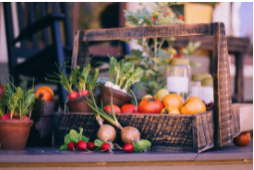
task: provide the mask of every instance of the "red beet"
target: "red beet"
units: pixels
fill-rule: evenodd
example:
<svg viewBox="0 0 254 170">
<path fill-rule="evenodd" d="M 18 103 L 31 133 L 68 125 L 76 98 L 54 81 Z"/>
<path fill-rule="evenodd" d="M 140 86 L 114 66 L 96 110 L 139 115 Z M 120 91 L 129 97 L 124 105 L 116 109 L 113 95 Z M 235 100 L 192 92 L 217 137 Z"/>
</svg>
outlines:
<svg viewBox="0 0 254 170">
<path fill-rule="evenodd" d="M 87 145 L 85 141 L 81 140 L 77 143 L 77 148 L 80 150 L 86 150 L 87 149 Z"/>
<path fill-rule="evenodd" d="M 132 144 L 128 143 L 124 145 L 123 150 L 128 153 L 130 153 L 134 151 L 134 148 Z"/>
<path fill-rule="evenodd" d="M 89 150 L 93 150 L 95 147 L 94 143 L 93 142 L 89 142 L 87 143 L 87 147 Z"/>
<path fill-rule="evenodd" d="M 103 143 L 101 146 L 101 150 L 104 152 L 106 152 L 110 150 L 111 148 L 110 144 L 106 143 Z"/>
<path fill-rule="evenodd" d="M 75 151 L 75 143 L 74 142 L 70 142 L 68 145 L 68 150 Z"/>
</svg>

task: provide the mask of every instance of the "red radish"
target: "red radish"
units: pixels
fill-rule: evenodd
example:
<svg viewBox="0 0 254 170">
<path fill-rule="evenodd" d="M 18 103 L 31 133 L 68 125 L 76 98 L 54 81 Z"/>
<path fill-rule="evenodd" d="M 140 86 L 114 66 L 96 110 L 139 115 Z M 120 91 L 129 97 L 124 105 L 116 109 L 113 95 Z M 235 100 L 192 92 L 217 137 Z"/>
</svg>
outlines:
<svg viewBox="0 0 254 170">
<path fill-rule="evenodd" d="M 124 145 L 123 150 L 128 153 L 130 153 L 134 151 L 134 148 L 132 144 L 128 143 Z"/>
<path fill-rule="evenodd" d="M 87 147 L 89 150 L 93 150 L 95 147 L 94 143 L 90 141 L 90 142 L 87 143 Z"/>
<path fill-rule="evenodd" d="M 78 140 L 77 147 L 79 150 L 86 150 L 87 149 L 87 145 L 85 141 L 81 140 L 79 142 Z"/>
<path fill-rule="evenodd" d="M 6 114 L 2 116 L 1 115 L 0 120 L 5 120 L 10 119 L 10 115 L 8 114 Z"/>
<path fill-rule="evenodd" d="M 84 96 L 89 95 L 89 91 L 87 90 L 81 90 L 80 92 L 79 90 L 79 95 L 82 96 Z"/>
<path fill-rule="evenodd" d="M 24 115 L 23 120 L 29 120 L 29 119 L 26 115 L 25 117 Z"/>
<path fill-rule="evenodd" d="M 178 17 L 179 18 L 177 19 L 184 20 L 184 16 L 183 15 L 179 15 Z"/>
<path fill-rule="evenodd" d="M 101 146 L 101 150 L 104 152 L 106 152 L 110 150 L 111 148 L 110 144 L 106 143 L 103 143 Z"/>
<path fill-rule="evenodd" d="M 71 91 L 73 92 L 69 93 L 68 98 L 69 96 L 70 101 L 71 100 L 75 98 L 79 97 L 79 93 L 76 91 Z"/>
<path fill-rule="evenodd" d="M 5 96 L 4 93 L 4 86 L 0 84 L 0 97 L 2 97 L 2 95 Z"/>
<path fill-rule="evenodd" d="M 75 151 L 75 143 L 74 142 L 70 142 L 68 145 L 68 150 Z"/>
<path fill-rule="evenodd" d="M 113 104 L 113 109 L 114 113 L 121 113 L 121 109 L 117 106 Z M 107 105 L 103 107 L 103 110 L 109 112 L 107 113 L 112 113 L 111 109 L 111 105 Z"/>
</svg>

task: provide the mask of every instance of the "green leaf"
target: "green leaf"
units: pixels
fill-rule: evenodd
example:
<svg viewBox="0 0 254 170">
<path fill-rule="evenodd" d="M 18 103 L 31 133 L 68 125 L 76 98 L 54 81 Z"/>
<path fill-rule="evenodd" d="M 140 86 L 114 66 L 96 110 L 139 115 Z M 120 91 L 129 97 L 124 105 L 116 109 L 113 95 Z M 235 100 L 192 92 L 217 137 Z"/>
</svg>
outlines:
<svg viewBox="0 0 254 170">
<path fill-rule="evenodd" d="M 133 141 L 135 142 L 132 143 L 134 147 L 134 152 L 142 152 L 146 149 L 150 148 L 151 146 L 151 142 L 147 140 L 141 140 L 137 142 Z"/>
<path fill-rule="evenodd" d="M 64 150 L 68 150 L 68 144 L 64 144 L 58 149 L 62 151 Z"/>
<path fill-rule="evenodd" d="M 64 138 L 64 143 L 68 145 L 71 141 L 70 136 L 70 134 L 66 134 Z"/>
<path fill-rule="evenodd" d="M 89 142 L 89 138 L 85 136 L 84 137 L 83 135 L 81 140 L 85 141 L 87 144 Z"/>
<path fill-rule="evenodd" d="M 97 147 L 101 147 L 102 144 L 105 143 L 104 141 L 97 139 L 94 141 L 94 145 Z"/>
<path fill-rule="evenodd" d="M 79 134 L 76 132 L 78 131 L 76 131 L 72 129 L 71 131 L 70 129 L 69 135 L 70 133 L 70 138 L 71 142 L 77 143 L 79 140 Z"/>
</svg>

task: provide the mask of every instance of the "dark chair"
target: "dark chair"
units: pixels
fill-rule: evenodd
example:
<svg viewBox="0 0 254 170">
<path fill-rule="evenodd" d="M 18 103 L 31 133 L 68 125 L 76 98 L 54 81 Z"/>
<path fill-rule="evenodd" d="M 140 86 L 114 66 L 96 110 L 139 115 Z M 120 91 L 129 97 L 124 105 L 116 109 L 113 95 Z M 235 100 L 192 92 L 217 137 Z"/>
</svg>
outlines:
<svg viewBox="0 0 254 170">
<path fill-rule="evenodd" d="M 19 30 L 18 36 L 15 36 L 14 32 L 14 28 L 12 10 L 15 4 L 9 3 L 4 3 L 4 13 L 5 27 L 7 40 L 9 73 L 14 79 L 15 84 L 19 85 L 22 77 L 34 78 L 35 84 L 42 83 L 50 83 L 45 81 L 46 73 L 51 74 L 56 70 L 56 65 L 57 63 L 60 67 L 62 63 L 71 59 L 72 49 L 72 41 L 70 23 L 68 12 L 68 3 L 47 3 L 43 2 L 37 3 L 32 2 L 26 3 L 17 2 L 15 11 L 17 11 L 17 15 Z M 62 105 L 67 95 L 67 93 L 59 83 L 56 91 L 59 96 L 60 105 Z"/>
</svg>

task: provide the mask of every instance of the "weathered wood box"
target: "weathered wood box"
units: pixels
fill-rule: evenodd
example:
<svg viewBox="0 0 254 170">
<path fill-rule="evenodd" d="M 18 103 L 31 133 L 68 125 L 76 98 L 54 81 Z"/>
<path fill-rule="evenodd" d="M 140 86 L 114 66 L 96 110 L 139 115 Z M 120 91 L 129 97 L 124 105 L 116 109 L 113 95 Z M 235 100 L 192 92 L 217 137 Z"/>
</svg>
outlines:
<svg viewBox="0 0 254 170">
<path fill-rule="evenodd" d="M 93 41 L 115 40 L 141 38 L 167 37 L 172 36 L 213 36 L 214 49 L 213 50 L 213 69 L 212 73 L 214 82 L 214 107 L 213 111 L 203 113 L 195 115 L 166 115 L 144 114 L 121 114 L 117 115 L 119 122 L 124 126 L 130 125 L 140 129 L 142 139 L 149 139 L 152 143 L 152 150 L 169 151 L 190 151 L 201 152 L 210 148 L 215 147 L 219 148 L 231 142 L 233 138 L 240 133 L 239 112 L 233 112 L 231 100 L 231 92 L 227 46 L 224 23 L 209 23 L 207 24 L 189 24 L 173 25 L 145 27 L 125 28 L 105 29 L 93 30 L 77 31 L 75 35 L 72 62 L 72 67 L 82 64 L 89 59 L 88 42 Z M 64 139 L 64 135 L 68 133 L 70 129 L 74 129 L 78 130 L 81 126 L 84 130 L 84 134 L 92 139 L 96 138 L 97 131 L 99 127 L 92 113 L 55 113 L 54 120 L 54 124 L 55 128 L 54 132 L 55 144 L 60 145 Z"/>
</svg>

